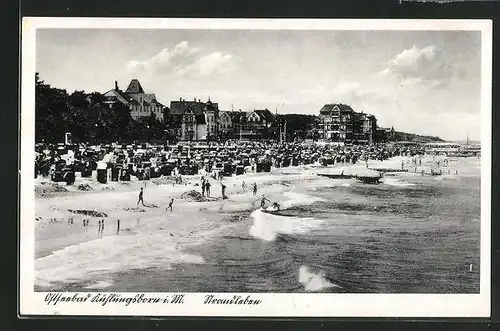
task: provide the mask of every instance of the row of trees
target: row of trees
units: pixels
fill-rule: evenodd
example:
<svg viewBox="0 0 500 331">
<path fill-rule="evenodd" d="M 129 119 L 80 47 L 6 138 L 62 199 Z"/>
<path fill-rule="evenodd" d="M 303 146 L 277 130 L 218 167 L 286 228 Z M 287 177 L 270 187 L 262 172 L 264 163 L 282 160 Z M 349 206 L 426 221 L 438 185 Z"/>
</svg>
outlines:
<svg viewBox="0 0 500 331">
<path fill-rule="evenodd" d="M 164 123 L 157 120 L 154 115 L 136 120 L 132 118 L 128 107 L 120 103 L 116 103 L 111 106 L 105 103 L 104 95 L 96 92 L 90 93 L 78 91 L 68 94 L 66 90 L 52 87 L 41 80 L 37 72 L 35 76 L 36 91 L 35 112 L 35 130 L 36 142 L 56 143 L 64 141 L 65 132 L 71 132 L 74 140 L 81 142 L 116 142 L 125 143 L 167 139 L 171 141 L 176 139 L 180 125 L 179 118 L 166 118 Z M 318 117 L 313 115 L 289 114 L 281 114 L 271 129 L 266 133 L 266 137 L 272 139 L 279 139 L 278 132 L 283 129 L 286 121 L 286 140 L 291 141 L 305 139 L 318 139 L 317 125 Z M 224 140 L 230 138 L 230 135 L 222 135 L 216 138 Z"/>
<path fill-rule="evenodd" d="M 153 114 L 139 121 L 132 119 L 129 108 L 119 103 L 110 106 L 104 103 L 104 98 L 102 94 L 96 92 L 87 94 L 83 91 L 76 91 L 69 95 L 66 90 L 51 87 L 40 79 L 37 72 L 35 79 L 36 88 L 35 111 L 35 136 L 36 142 L 58 143 L 64 141 L 64 133 L 71 132 L 74 140 L 85 142 L 112 142 L 117 141 L 121 142 L 144 141 L 154 139 L 163 139 L 165 135 L 165 130 L 170 131 L 163 123 L 157 120 Z"/>
<path fill-rule="evenodd" d="M 318 140 L 320 137 L 318 130 L 319 119 L 316 115 L 294 114 L 279 114 L 277 118 L 278 122 L 282 126 L 286 125 L 286 137 L 287 141 L 291 141 L 309 139 Z"/>
</svg>

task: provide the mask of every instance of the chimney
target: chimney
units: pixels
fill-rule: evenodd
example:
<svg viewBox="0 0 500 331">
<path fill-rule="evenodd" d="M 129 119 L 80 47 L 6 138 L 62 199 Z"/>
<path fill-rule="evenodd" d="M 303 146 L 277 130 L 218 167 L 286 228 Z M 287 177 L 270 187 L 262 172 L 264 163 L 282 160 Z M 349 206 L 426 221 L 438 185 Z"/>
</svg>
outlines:
<svg viewBox="0 0 500 331">
<path fill-rule="evenodd" d="M 115 90 L 116 90 L 120 89 L 118 88 L 118 84 L 116 80 L 115 81 Z"/>
</svg>

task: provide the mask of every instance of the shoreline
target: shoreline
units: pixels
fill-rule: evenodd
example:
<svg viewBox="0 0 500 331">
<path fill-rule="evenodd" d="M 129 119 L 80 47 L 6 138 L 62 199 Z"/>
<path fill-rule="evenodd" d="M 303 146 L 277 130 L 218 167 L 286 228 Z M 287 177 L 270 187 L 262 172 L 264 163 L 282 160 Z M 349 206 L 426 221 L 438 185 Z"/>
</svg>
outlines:
<svg viewBox="0 0 500 331">
<path fill-rule="evenodd" d="M 356 164 L 337 164 L 333 166 L 299 166 L 273 169 L 270 173 L 251 173 L 225 178 L 223 181 L 227 187 L 226 192 L 229 198 L 222 200 L 219 181 L 209 177 L 212 184 L 212 198 L 207 201 L 198 202 L 188 201 L 179 197 L 184 193 L 193 190 L 200 192 L 200 187 L 194 185 L 200 182 L 201 175 L 184 176 L 185 184 L 162 184 L 163 178 L 145 181 L 133 181 L 126 184 L 122 182 L 111 182 L 107 184 L 92 183 L 89 179 L 79 179 L 68 192 L 54 192 L 54 196 L 39 197 L 35 198 L 36 232 L 35 239 L 36 243 L 35 258 L 45 256 L 65 247 L 94 239 L 97 232 L 97 224 L 100 219 L 106 219 L 106 226 L 103 235 L 116 235 L 116 219 L 120 220 L 120 233 L 136 227 L 138 217 L 141 222 L 162 217 L 174 220 L 181 215 L 165 212 L 170 197 L 174 198 L 174 210 L 183 210 L 186 216 L 195 216 L 197 210 L 200 215 L 222 212 L 233 212 L 256 209 L 259 203 L 255 202 L 264 192 L 271 201 L 279 201 L 279 196 L 291 188 L 291 182 L 307 178 L 316 178 L 318 173 L 337 173 L 342 169 L 347 174 L 366 171 L 366 165 L 360 162 Z M 370 161 L 370 166 L 397 168 L 405 157 L 396 157 L 385 161 Z M 103 218 L 80 215 L 68 212 L 74 210 L 105 212 L 108 216 Z M 137 205 L 138 192 L 142 186 L 145 191 L 144 198 L 147 206 Z M 92 184 L 94 191 L 75 192 L 79 184 Z M 258 193 L 253 200 L 250 186 L 254 181 L 258 184 Z M 89 227 L 82 227 L 83 218 L 89 220 Z M 67 224 L 68 217 L 73 217 L 74 225 Z M 245 192 L 241 186 L 243 180 L 247 187 Z M 102 206 L 102 201 L 106 201 L 106 205 Z"/>
<path fill-rule="evenodd" d="M 223 200 L 221 196 L 220 185 L 215 179 L 211 179 L 212 185 L 212 198 L 200 202 L 190 201 L 180 198 L 183 193 L 193 190 L 200 192 L 200 186 L 194 186 L 194 178 L 190 178 L 191 184 L 178 184 L 174 186 L 166 184 L 156 185 L 150 181 L 130 183 L 125 190 L 84 192 L 77 194 L 62 192 L 55 196 L 36 199 L 35 252 L 35 259 L 47 256 L 69 246 L 91 241 L 97 238 L 116 235 L 117 220 L 120 219 L 120 234 L 132 234 L 142 231 L 148 231 L 144 227 L 149 221 L 152 225 L 162 219 L 168 219 L 169 223 L 159 226 L 165 231 L 180 231 L 171 224 L 180 223 L 196 228 L 196 222 L 200 219 L 210 219 L 221 213 L 230 213 L 253 210 L 257 208 L 258 204 L 255 200 L 259 199 L 264 192 L 269 199 L 275 199 L 291 188 L 287 183 L 288 180 L 301 180 L 293 177 L 312 177 L 306 174 L 293 175 L 276 173 L 269 173 L 247 174 L 224 179 L 228 199 Z M 69 210 L 104 212 L 108 217 L 92 217 L 69 212 Z M 145 206 L 137 205 L 138 192 L 140 187 L 144 187 L 144 194 Z M 103 218 L 106 225 L 103 233 L 98 235 L 98 223 Z M 165 210 L 170 197 L 174 198 L 173 212 Z M 258 186 L 258 192 L 255 198 L 252 194 L 250 186 L 255 181 Z M 89 219 L 89 226 L 83 227 L 83 219 Z M 244 180 L 247 186 L 245 192 L 240 185 Z M 73 217 L 73 224 L 68 224 L 69 217 Z M 303 168 L 293 170 L 303 172 Z M 106 201 L 106 206 L 102 205 L 101 201 Z M 198 177 L 197 183 L 201 175 L 190 177 Z"/>
<path fill-rule="evenodd" d="M 163 263 L 176 262 L 200 263 L 199 258 L 185 253 L 187 248 L 199 245 L 223 228 L 232 226 L 232 215 L 246 211 L 250 213 L 260 207 L 258 201 L 263 193 L 269 200 L 282 202 L 287 194 L 303 183 L 307 186 L 307 180 L 323 180 L 317 173 L 327 170 L 336 171 L 360 171 L 366 169 L 364 162 L 352 165 L 340 164 L 328 167 L 301 166 L 274 169 L 271 173 L 249 173 L 224 179 L 228 199 L 222 200 L 220 186 L 216 180 L 211 179 L 213 198 L 208 201 L 198 202 L 181 199 L 180 195 L 186 191 L 195 190 L 200 192 L 199 186 L 195 186 L 201 176 L 190 176 L 187 185 L 155 184 L 150 181 L 144 182 L 135 181 L 122 190 L 99 192 L 86 192 L 77 196 L 62 193 L 58 196 L 35 199 L 37 221 L 35 227 L 35 287 L 53 286 L 59 282 L 65 284 L 92 278 L 90 269 L 72 268 L 70 264 L 79 262 L 82 253 L 84 260 L 91 260 L 93 255 L 109 260 L 109 266 L 101 261 L 105 269 L 100 272 L 114 272 L 118 268 L 139 269 L 153 266 L 157 263 L 155 255 L 160 257 L 163 250 L 167 250 L 168 257 L 164 257 Z M 101 218 L 72 214 L 67 210 L 91 210 L 106 213 L 108 217 Z M 397 164 L 401 165 L 401 156 L 384 161 L 371 161 L 370 165 L 376 166 L 393 167 Z M 139 187 L 145 187 L 144 199 L 147 207 L 136 207 Z M 134 258 L 134 248 L 151 255 L 151 260 L 143 261 Z M 115 265 L 112 257 L 116 255 L 130 255 L 124 265 Z M 172 212 L 164 210 L 171 196 L 175 199 Z M 98 233 L 98 222 L 104 218 L 106 225 L 103 233 Z M 254 181 L 259 186 L 257 195 L 253 196 L 250 187 Z M 120 233 L 116 234 L 117 219 L 120 219 Z M 74 219 L 74 224 L 68 224 L 67 219 L 72 215 Z M 89 224 L 86 228 L 82 224 L 83 219 L 89 219 Z M 244 180 L 247 186 L 246 191 L 240 186 Z"/>
</svg>

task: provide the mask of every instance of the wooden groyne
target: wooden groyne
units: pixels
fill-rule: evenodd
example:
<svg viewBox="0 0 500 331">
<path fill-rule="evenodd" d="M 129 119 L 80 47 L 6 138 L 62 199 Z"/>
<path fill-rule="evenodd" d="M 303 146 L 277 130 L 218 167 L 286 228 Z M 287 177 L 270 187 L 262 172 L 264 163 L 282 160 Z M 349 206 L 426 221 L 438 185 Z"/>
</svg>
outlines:
<svg viewBox="0 0 500 331">
<path fill-rule="evenodd" d="M 366 183 L 371 183 L 375 184 L 379 182 L 379 181 L 382 177 L 381 173 L 377 176 L 371 176 L 351 175 L 347 175 L 342 173 L 340 174 L 336 174 L 318 173 L 319 176 L 327 177 L 333 179 L 357 179 L 362 181 Z"/>
<path fill-rule="evenodd" d="M 383 173 L 389 173 L 404 172 L 408 172 L 408 169 L 404 169 L 388 168 L 369 168 L 367 169 Z"/>
</svg>

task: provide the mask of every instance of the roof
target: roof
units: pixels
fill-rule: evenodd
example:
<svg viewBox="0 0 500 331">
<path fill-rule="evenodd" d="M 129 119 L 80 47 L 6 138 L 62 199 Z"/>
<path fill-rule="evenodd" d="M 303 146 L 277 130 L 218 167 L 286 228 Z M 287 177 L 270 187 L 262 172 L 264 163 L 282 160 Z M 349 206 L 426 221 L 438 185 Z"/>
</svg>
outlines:
<svg viewBox="0 0 500 331">
<path fill-rule="evenodd" d="M 247 115 L 248 115 L 247 112 L 241 111 L 220 111 L 219 116 L 223 115 L 221 114 L 226 114 L 231 117 L 231 122 L 241 122 L 245 120 Z"/>
<path fill-rule="evenodd" d="M 267 109 L 261 110 L 256 109 L 258 110 L 254 110 L 254 112 L 258 114 L 260 118 L 268 122 L 271 122 L 276 120 L 275 116 Z"/>
<path fill-rule="evenodd" d="M 144 93 L 144 91 L 138 79 L 132 79 L 126 91 L 124 92 L 129 93 Z"/>
<path fill-rule="evenodd" d="M 139 105 L 141 101 L 141 99 L 144 106 L 154 105 L 159 106 L 164 106 L 156 100 L 156 97 L 154 93 L 135 93 L 133 94 L 129 94 L 131 98 L 133 98 Z"/>
<path fill-rule="evenodd" d="M 137 101 L 136 101 L 128 95 L 122 91 L 118 89 L 112 89 L 103 94 L 105 95 L 111 93 L 115 95 L 120 102 L 129 104 L 138 105 Z"/>
<path fill-rule="evenodd" d="M 187 112 L 193 112 L 195 116 L 196 124 L 206 124 L 205 116 L 203 112 L 204 107 L 204 103 L 198 102 L 195 103 L 194 101 L 189 102 L 183 101 L 184 102 L 176 101 L 172 101 L 170 108 L 170 115 L 178 121 L 181 121 L 183 116 Z"/>
<path fill-rule="evenodd" d="M 132 79 L 126 91 L 123 91 L 118 88 L 113 89 L 106 92 L 105 94 L 112 93 L 123 103 L 125 102 L 132 105 L 139 105 L 148 106 L 153 105 L 157 106 L 164 107 L 164 105 L 157 101 L 154 93 L 145 93 L 140 83 L 137 79 Z"/>
<path fill-rule="evenodd" d="M 336 107 L 341 111 L 348 111 L 350 112 L 354 110 L 348 105 L 340 103 L 336 104 L 325 104 L 320 110 L 320 114 L 327 114 L 332 112 L 336 110 L 333 109 Z"/>
<path fill-rule="evenodd" d="M 218 110 L 218 103 L 207 103 L 199 101 L 189 101 L 183 100 L 181 101 L 171 101 L 170 106 L 170 110 L 171 114 L 175 115 L 179 115 L 183 114 L 186 110 L 190 109 L 197 115 L 203 115 L 203 111 L 206 109 L 211 110 L 210 107 L 214 110 Z"/>
</svg>

